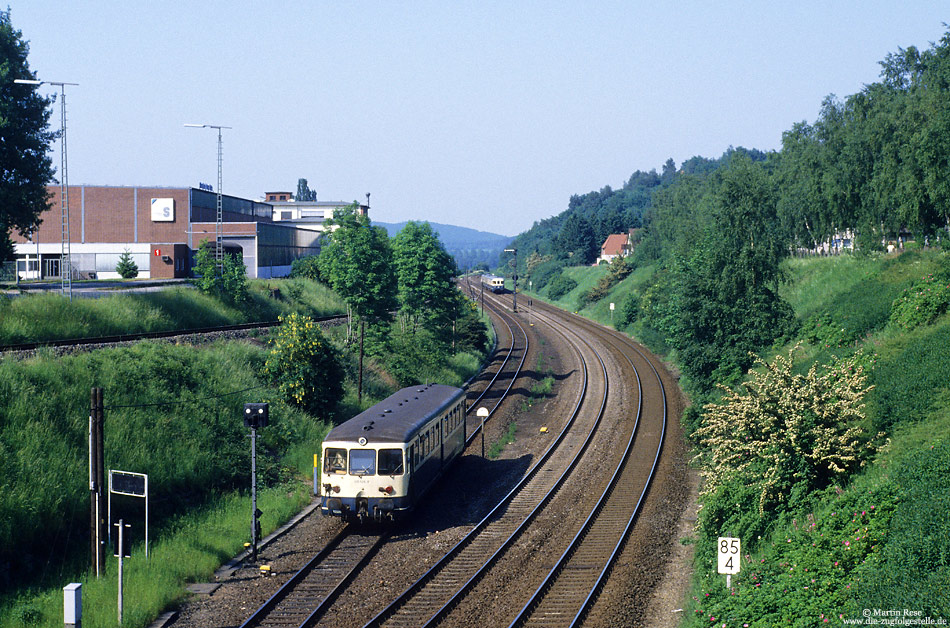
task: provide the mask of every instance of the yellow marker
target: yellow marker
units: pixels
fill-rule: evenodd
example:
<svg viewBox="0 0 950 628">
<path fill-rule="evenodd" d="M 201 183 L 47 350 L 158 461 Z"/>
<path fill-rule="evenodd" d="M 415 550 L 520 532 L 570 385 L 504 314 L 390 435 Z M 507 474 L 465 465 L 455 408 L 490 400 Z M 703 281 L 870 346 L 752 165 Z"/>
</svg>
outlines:
<svg viewBox="0 0 950 628">
<path fill-rule="evenodd" d="M 260 572 L 262 576 L 267 576 L 271 574 L 271 566 L 269 565 L 261 565 L 260 568 Z"/>
<path fill-rule="evenodd" d="M 314 461 L 313 466 L 315 469 L 318 468 L 318 454 L 314 454 Z"/>
<path fill-rule="evenodd" d="M 540 429 L 540 433 L 547 433 L 548 429 L 546 426 L 542 426 Z"/>
</svg>

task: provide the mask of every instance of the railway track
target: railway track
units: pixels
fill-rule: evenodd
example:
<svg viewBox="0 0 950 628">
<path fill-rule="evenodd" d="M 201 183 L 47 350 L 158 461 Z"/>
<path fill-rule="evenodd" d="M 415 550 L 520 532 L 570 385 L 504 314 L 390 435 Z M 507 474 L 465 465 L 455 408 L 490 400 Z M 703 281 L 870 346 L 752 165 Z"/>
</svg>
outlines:
<svg viewBox="0 0 950 628">
<path fill-rule="evenodd" d="M 571 417 L 557 438 L 520 482 L 476 527 L 415 583 L 368 623 L 365 628 L 380 626 L 430 626 L 442 621 L 532 523 L 569 477 L 593 440 L 602 421 L 607 400 L 608 378 L 606 366 L 588 342 L 574 334 L 574 343 L 584 371 L 583 383 Z M 595 364 L 596 385 L 590 385 L 588 364 Z M 590 400 L 587 394 L 596 388 Z M 570 330 L 560 332 L 570 335 Z"/>
<path fill-rule="evenodd" d="M 364 527 L 350 524 L 338 533 L 330 542 L 280 588 L 273 596 L 242 624 L 240 628 L 301 627 L 316 625 L 332 604 L 364 566 L 368 563 L 379 549 L 398 528 L 393 528 L 370 532 Z M 505 324 L 510 341 L 504 356 L 484 390 L 473 400 L 470 410 L 492 391 L 501 390 L 491 411 L 494 412 L 519 376 L 528 350 L 528 335 L 516 319 L 499 315 Z M 469 433 L 466 444 L 470 443 L 481 429 L 480 425 Z"/>
<path fill-rule="evenodd" d="M 573 626 L 580 623 L 591 606 L 621 551 L 638 516 L 656 471 L 665 438 L 668 412 L 663 384 L 658 372 L 638 348 L 627 340 L 620 341 L 611 333 L 610 341 L 635 371 L 639 371 L 634 361 L 635 356 L 649 368 L 650 383 L 656 382 L 663 397 L 662 414 L 657 431 L 637 440 L 637 432 L 643 411 L 641 391 L 636 424 L 627 444 L 625 452 L 607 487 L 583 525 L 534 594 L 510 624 L 510 628 L 521 626 Z M 648 473 L 644 476 L 641 465 L 631 464 L 635 460 L 651 460 Z"/>
<path fill-rule="evenodd" d="M 362 527 L 351 524 L 342 530 L 316 555 L 293 576 L 250 617 L 242 624 L 240 628 L 285 628 L 289 626 L 312 626 L 346 587 L 355 574 L 369 561 L 375 552 L 392 534 L 392 529 L 373 533 Z"/>
</svg>

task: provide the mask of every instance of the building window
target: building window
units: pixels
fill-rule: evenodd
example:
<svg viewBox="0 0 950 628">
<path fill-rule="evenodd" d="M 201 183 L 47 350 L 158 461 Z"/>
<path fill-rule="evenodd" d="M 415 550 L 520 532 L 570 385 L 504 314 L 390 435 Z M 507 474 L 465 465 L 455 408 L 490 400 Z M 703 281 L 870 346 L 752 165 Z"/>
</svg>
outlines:
<svg viewBox="0 0 950 628">
<path fill-rule="evenodd" d="M 280 220 L 291 220 L 292 218 L 292 211 L 281 211 L 280 214 Z"/>
</svg>

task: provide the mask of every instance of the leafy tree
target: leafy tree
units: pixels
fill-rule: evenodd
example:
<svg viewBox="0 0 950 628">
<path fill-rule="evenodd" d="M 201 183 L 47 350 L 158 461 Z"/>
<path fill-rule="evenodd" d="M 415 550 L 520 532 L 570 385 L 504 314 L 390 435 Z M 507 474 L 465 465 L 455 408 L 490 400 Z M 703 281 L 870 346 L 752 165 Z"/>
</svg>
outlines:
<svg viewBox="0 0 950 628">
<path fill-rule="evenodd" d="M 124 279 L 130 279 L 138 276 L 139 269 L 137 265 L 134 261 L 128 249 L 126 249 L 120 256 L 116 268 L 116 272 Z"/>
<path fill-rule="evenodd" d="M 321 275 L 347 304 L 351 316 L 358 323 L 360 330 L 358 397 L 361 401 L 365 329 L 367 322 L 371 325 L 381 325 L 391 319 L 390 312 L 397 307 L 396 292 L 397 288 L 393 260 L 393 253 L 389 237 L 384 229 L 371 227 L 369 218 L 358 211 L 358 204 L 354 204 L 335 213 L 331 226 L 335 227 L 328 235 L 328 241 L 321 251 L 318 262 Z"/>
<path fill-rule="evenodd" d="M 456 334 L 457 342 L 456 347 L 458 351 L 473 351 L 477 353 L 483 353 L 489 349 L 489 340 L 484 323 L 479 319 L 478 310 L 476 303 L 465 298 L 459 293 L 460 301 L 456 327 Z"/>
<path fill-rule="evenodd" d="M 573 212 L 565 221 L 557 237 L 556 251 L 563 257 L 571 257 L 573 265 L 587 265 L 593 263 L 599 252 L 600 243 L 596 241 L 596 236 L 589 220 Z"/>
<path fill-rule="evenodd" d="M 750 365 L 750 354 L 788 332 L 794 324 L 794 315 L 790 307 L 777 293 L 781 261 L 788 252 L 778 229 L 772 184 L 762 166 L 741 155 L 716 173 L 701 197 L 705 199 L 698 217 L 679 223 L 690 235 L 686 238 L 674 231 L 670 237 L 672 250 L 666 289 L 670 296 L 653 302 L 647 310 L 654 319 L 652 324 L 666 333 L 669 344 L 679 351 L 683 368 L 701 390 L 707 390 L 714 380 L 734 379 Z M 668 188 L 671 192 L 689 179 Z M 703 225 L 697 234 L 696 225 Z"/>
<path fill-rule="evenodd" d="M 315 190 L 311 190 L 308 186 L 307 178 L 299 178 L 297 186 L 297 191 L 294 199 L 299 202 L 312 202 L 317 200 L 317 195 Z"/>
<path fill-rule="evenodd" d="M 450 328 L 454 321 L 452 316 L 457 305 L 458 290 L 452 281 L 457 272 L 454 260 L 447 252 L 428 222 L 420 223 L 411 221 L 392 239 L 393 257 L 397 281 L 401 323 L 411 336 L 420 325 L 425 325 L 434 331 Z"/>
<path fill-rule="evenodd" d="M 57 134 L 49 131 L 50 105 L 54 100 L 38 96 L 35 86 L 15 84 L 15 79 L 36 79 L 27 62 L 29 46 L 22 38 L 21 32 L 13 27 L 9 9 L 0 12 L 0 165 L 0 260 L 12 259 L 13 247 L 10 238 L 11 231 L 15 229 L 21 234 L 28 234 L 39 226 L 41 213 L 49 208 L 49 199 L 46 186 L 53 180 L 52 162 L 47 153 L 50 144 Z"/>
<path fill-rule="evenodd" d="M 333 413 L 343 396 L 344 371 L 338 354 L 318 326 L 310 317 L 293 313 L 289 316 L 280 318 L 281 324 L 275 337 L 269 341 L 271 348 L 263 369 L 263 376 L 276 386 L 289 404 L 297 406 L 320 418 L 327 418 Z"/>
</svg>

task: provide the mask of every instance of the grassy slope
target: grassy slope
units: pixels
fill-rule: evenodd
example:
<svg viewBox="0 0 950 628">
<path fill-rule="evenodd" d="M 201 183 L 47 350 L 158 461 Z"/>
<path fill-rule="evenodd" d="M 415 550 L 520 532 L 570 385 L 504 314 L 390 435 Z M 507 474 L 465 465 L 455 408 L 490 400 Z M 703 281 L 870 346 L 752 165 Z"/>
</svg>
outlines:
<svg viewBox="0 0 950 628">
<path fill-rule="evenodd" d="M 684 626 L 841 625 L 842 618 L 858 617 L 864 608 L 917 610 L 935 617 L 950 617 L 950 545 L 944 540 L 950 525 L 950 377 L 950 315 L 910 332 L 885 327 L 894 300 L 901 291 L 941 264 L 941 253 L 912 251 L 897 257 L 851 257 L 795 259 L 787 264 L 790 281 L 782 290 L 802 324 L 820 323 L 817 343 L 804 345 L 798 355 L 799 369 L 862 349 L 876 355 L 868 411 L 871 425 L 886 431 L 892 442 L 849 486 L 833 488 L 813 498 L 811 512 L 788 515 L 754 555 L 743 555 L 743 573 L 733 579 L 733 591 L 725 590 L 724 577 L 716 573 L 715 554 L 707 548 L 699 548 L 695 588 L 684 615 Z M 631 290 L 641 292 L 650 280 L 650 269 L 638 269 L 601 301 L 580 312 L 607 325 L 610 321 L 609 301 L 619 307 Z M 575 311 L 579 295 L 597 281 L 599 269 L 575 268 L 567 271 L 580 285 L 556 304 Z M 657 339 L 643 338 L 655 347 Z"/>
<path fill-rule="evenodd" d="M 156 293 L 120 294 L 94 299 L 75 299 L 71 302 L 58 293 L 31 295 L 14 298 L 0 298 L 0 344 L 86 337 L 192 328 L 256 321 L 269 321 L 294 311 L 312 316 L 325 316 L 345 313 L 345 304 L 323 285 L 308 280 L 254 280 L 250 283 L 251 303 L 240 308 L 229 307 L 194 289 L 182 287 Z M 281 295 L 280 300 L 268 298 L 271 288 L 278 288 Z"/>
</svg>

